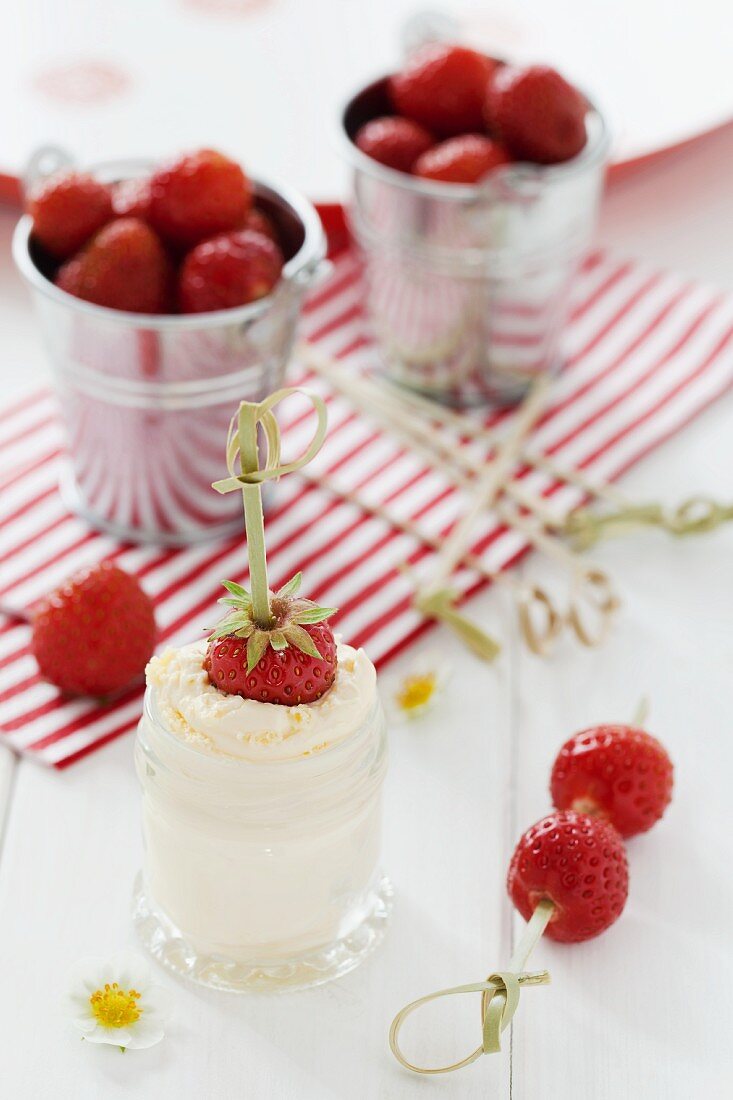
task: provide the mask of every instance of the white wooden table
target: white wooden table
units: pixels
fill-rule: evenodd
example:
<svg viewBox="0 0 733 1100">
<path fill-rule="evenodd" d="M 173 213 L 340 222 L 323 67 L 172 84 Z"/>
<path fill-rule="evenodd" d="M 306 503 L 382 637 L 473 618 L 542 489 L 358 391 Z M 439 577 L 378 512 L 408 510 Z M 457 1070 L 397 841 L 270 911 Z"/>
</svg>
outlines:
<svg viewBox="0 0 733 1100">
<path fill-rule="evenodd" d="M 481 666 L 445 635 L 434 634 L 421 644 L 450 650 L 453 675 L 440 705 L 424 721 L 392 730 L 384 862 L 397 887 L 396 909 L 387 943 L 362 968 L 338 983 L 300 995 L 238 998 L 193 990 L 160 973 L 174 998 L 175 1020 L 163 1045 L 128 1055 L 78 1042 L 59 1011 L 66 970 L 80 955 L 113 953 L 132 941 L 128 910 L 131 885 L 141 854 L 131 737 L 125 737 L 61 774 L 0 754 L 0 818 L 5 820 L 0 865 L 0 1096 L 9 1100 L 170 1100 L 188 1097 L 296 1100 L 406 1100 L 413 1097 L 513 1097 L 517 1100 L 680 1100 L 729 1096 L 733 1062 L 729 1030 L 733 1012 L 731 824 L 731 670 L 733 666 L 733 526 L 708 537 L 676 543 L 654 533 L 604 546 L 595 556 L 618 580 L 626 603 L 615 632 L 602 651 L 582 651 L 565 643 L 549 662 L 526 655 L 513 640 L 513 618 L 498 594 L 485 594 L 477 606 L 507 642 L 496 667 Z M 539 945 L 535 959 L 552 970 L 553 985 L 524 993 L 509 1049 L 450 1077 L 428 1080 L 403 1073 L 387 1051 L 389 1019 L 407 1000 L 442 986 L 479 979 L 508 960 L 512 930 L 517 931 L 503 888 L 507 857 L 519 832 L 547 811 L 549 766 L 560 741 L 585 724 L 629 717 L 642 693 L 652 698 L 651 728 L 665 741 L 676 763 L 676 798 L 661 826 L 630 844 L 631 894 L 624 917 L 608 934 L 584 946 Z M 730 209 L 733 137 L 723 133 L 614 187 L 605 204 L 601 238 L 621 249 L 733 288 L 733 224 Z M 633 494 L 673 501 L 698 490 L 733 497 L 733 398 L 721 403 L 625 479 Z M 43 360 L 24 294 L 6 256 L 13 214 L 1 213 L 0 379 L 3 395 L 44 371 Z M 477 1006 L 470 1003 L 459 1024 L 478 1031 Z M 445 1021 L 442 1043 L 451 1045 L 455 1024 Z M 544 577 L 541 565 L 531 560 L 523 568 Z"/>
</svg>

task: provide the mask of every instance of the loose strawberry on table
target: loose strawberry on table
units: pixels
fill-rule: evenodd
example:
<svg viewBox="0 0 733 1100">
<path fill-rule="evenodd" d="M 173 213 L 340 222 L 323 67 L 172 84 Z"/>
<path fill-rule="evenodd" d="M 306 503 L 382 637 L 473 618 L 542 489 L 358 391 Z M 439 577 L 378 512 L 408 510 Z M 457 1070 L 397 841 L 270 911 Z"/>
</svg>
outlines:
<svg viewBox="0 0 733 1100">
<path fill-rule="evenodd" d="M 497 69 L 488 85 L 485 106 L 486 121 L 490 130 L 502 140 L 515 158 L 548 165 L 569 160 L 582 150 L 587 140 L 585 121 L 588 105 L 583 95 L 552 68 L 538 65 L 522 68 L 507 65 Z"/>
<path fill-rule="evenodd" d="M 163 238 L 175 247 L 185 249 L 217 234 L 239 228 L 252 204 L 253 190 L 252 183 L 239 165 L 216 151 L 206 149 L 184 155 L 163 166 L 153 173 L 150 182 L 150 222 Z"/>
<path fill-rule="evenodd" d="M 138 219 L 126 218 L 112 222 L 104 228 L 75 256 L 60 267 L 55 280 L 57 286 L 76 297 L 103 307 L 147 314 L 165 313 L 170 309 L 172 269 L 163 245 L 150 227 Z"/>
<path fill-rule="evenodd" d="M 42 675 L 65 692 L 78 695 L 105 696 L 120 690 L 141 676 L 154 648 L 156 637 L 156 626 L 152 603 L 135 578 L 110 562 L 105 562 L 78 573 L 39 603 L 33 611 L 31 649 Z"/>
<path fill-rule="evenodd" d="M 495 168 L 510 163 L 511 158 L 505 149 L 498 143 L 485 136 L 478 134 L 468 134 L 449 139 L 424 152 L 417 160 L 413 167 L 414 174 L 422 178 L 444 182 L 470 184 L 477 183 Z"/>
<path fill-rule="evenodd" d="M 445 137 L 483 130 L 483 113 L 487 83 L 498 63 L 477 51 L 466 47 L 442 44 L 427 44 L 409 57 L 403 69 L 390 78 L 389 89 L 395 111 L 440 136 Z"/>
<path fill-rule="evenodd" d="M 380 117 L 370 121 L 360 128 L 355 137 L 356 146 L 364 153 L 385 166 L 407 173 L 411 172 L 417 159 L 434 145 L 434 139 L 430 132 L 417 123 L 405 118 L 395 117 Z"/>
<path fill-rule="evenodd" d="M 113 218 L 113 203 L 109 188 L 89 174 L 69 171 L 55 174 L 32 189 L 28 204 L 28 211 L 32 218 L 34 238 L 56 259 L 66 259 L 83 246 L 93 234 Z"/>
<path fill-rule="evenodd" d="M 667 752 L 658 740 L 642 730 L 629 725 L 602 725 L 578 732 L 562 746 L 553 766 L 550 784 L 553 804 L 560 809 L 571 809 L 601 817 L 609 821 L 623 837 L 629 837 L 647 830 L 661 818 L 671 799 L 673 784 L 673 767 Z"/>
<path fill-rule="evenodd" d="M 190 252 L 184 261 L 180 272 L 178 293 L 179 307 L 183 313 L 198 313 L 231 308 L 244 305 L 262 298 L 272 290 L 280 277 L 284 260 L 278 245 L 263 234 L 250 230 L 242 230 L 215 237 L 200 244 Z"/>
</svg>

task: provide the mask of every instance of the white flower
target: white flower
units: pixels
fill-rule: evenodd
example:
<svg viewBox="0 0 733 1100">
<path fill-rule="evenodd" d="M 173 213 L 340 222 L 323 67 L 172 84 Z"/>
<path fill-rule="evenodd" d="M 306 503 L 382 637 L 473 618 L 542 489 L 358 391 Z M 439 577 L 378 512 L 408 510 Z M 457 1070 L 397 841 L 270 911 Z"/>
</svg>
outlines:
<svg viewBox="0 0 733 1100">
<path fill-rule="evenodd" d="M 68 1012 L 74 1026 L 88 1042 L 117 1045 L 121 1050 L 148 1048 L 158 1043 L 164 1037 L 164 1027 L 168 1017 L 167 999 L 163 990 L 152 982 L 149 969 L 144 959 L 134 952 L 126 952 L 107 959 L 90 957 L 79 960 L 72 974 L 71 987 L 67 1002 Z"/>
<path fill-rule="evenodd" d="M 402 674 L 380 678 L 386 709 L 392 718 L 402 721 L 412 719 L 422 715 L 432 708 L 440 696 L 450 675 L 450 669 L 438 655 L 433 653 L 427 653 L 416 659 Z"/>
</svg>

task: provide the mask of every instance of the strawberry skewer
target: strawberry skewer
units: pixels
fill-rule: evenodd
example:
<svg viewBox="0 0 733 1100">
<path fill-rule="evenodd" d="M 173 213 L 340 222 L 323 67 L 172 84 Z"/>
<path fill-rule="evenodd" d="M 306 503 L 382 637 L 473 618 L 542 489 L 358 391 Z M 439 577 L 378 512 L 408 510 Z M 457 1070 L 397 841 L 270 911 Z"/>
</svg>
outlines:
<svg viewBox="0 0 733 1100">
<path fill-rule="evenodd" d="M 528 829 L 517 844 L 508 870 L 507 889 L 515 906 L 528 922 L 506 970 L 492 973 L 486 981 L 454 987 L 424 996 L 404 1007 L 393 1020 L 389 1038 L 392 1053 L 405 1068 L 417 1073 L 429 1075 L 451 1072 L 471 1064 L 483 1054 L 499 1052 L 501 1036 L 517 1010 L 521 987 L 548 983 L 548 971 L 529 973 L 525 970 L 530 954 L 542 936 L 566 943 L 580 942 L 600 934 L 612 925 L 623 910 L 628 892 L 628 871 L 624 843 L 610 824 L 598 818 L 569 811 L 554 811 Z M 441 997 L 482 992 L 481 1013 L 482 1031 L 481 1044 L 463 1058 L 448 1065 L 433 1067 L 418 1066 L 407 1059 L 400 1046 L 400 1031 L 406 1019 L 424 1005 Z"/>
<path fill-rule="evenodd" d="M 578 943 L 604 933 L 621 915 L 628 895 L 628 868 L 623 838 L 648 829 L 660 818 L 671 798 L 673 770 L 668 754 L 659 742 L 637 726 L 647 718 L 647 701 L 642 699 L 632 726 L 601 726 L 577 734 L 562 746 L 552 770 L 551 790 L 557 809 L 529 828 L 519 840 L 508 868 L 507 887 L 511 900 L 527 923 L 506 970 L 491 974 L 486 981 L 449 988 L 424 996 L 404 1007 L 393 1020 L 388 1041 L 394 1056 L 407 1070 L 426 1075 L 448 1073 L 471 1064 L 483 1054 L 500 1051 L 500 1038 L 518 1008 L 520 990 L 524 985 L 545 984 L 550 980 L 547 971 L 529 973 L 525 970 L 530 954 L 543 935 L 562 943 Z M 400 1046 L 400 1031 L 406 1019 L 421 1007 L 441 997 L 481 992 L 482 1043 L 462 1059 L 448 1065 L 433 1067 L 418 1066 L 407 1059 Z M 579 805 L 591 812 L 577 812 Z"/>
<path fill-rule="evenodd" d="M 242 402 L 231 424 L 227 446 L 227 463 L 231 477 L 213 484 L 219 493 L 242 491 L 248 549 L 251 592 L 231 581 L 222 582 L 228 594 L 219 601 L 228 607 L 227 614 L 211 633 L 203 666 L 212 685 L 222 692 L 261 702 L 290 706 L 313 702 L 330 689 L 336 675 L 337 653 L 333 632 L 325 620 L 335 613 L 336 608 L 322 607 L 298 595 L 302 575 L 298 574 L 274 594 L 269 590 L 261 490 L 262 482 L 302 468 L 319 451 L 326 434 L 326 411 L 324 401 L 308 393 L 317 415 L 317 427 L 311 443 L 300 458 L 288 464 L 280 464 L 280 432 L 272 408 L 297 390 L 284 388 L 259 403 Z M 266 444 L 266 462 L 261 469 L 257 425 L 262 427 Z"/>
<path fill-rule="evenodd" d="M 643 705 L 631 724 L 605 724 L 581 730 L 563 744 L 553 764 L 550 787 L 553 804 L 559 809 L 574 809 L 609 821 L 622 836 L 627 838 L 650 829 L 663 815 L 671 799 L 673 786 L 673 765 L 665 749 L 658 740 L 641 728 L 645 709 Z"/>
</svg>

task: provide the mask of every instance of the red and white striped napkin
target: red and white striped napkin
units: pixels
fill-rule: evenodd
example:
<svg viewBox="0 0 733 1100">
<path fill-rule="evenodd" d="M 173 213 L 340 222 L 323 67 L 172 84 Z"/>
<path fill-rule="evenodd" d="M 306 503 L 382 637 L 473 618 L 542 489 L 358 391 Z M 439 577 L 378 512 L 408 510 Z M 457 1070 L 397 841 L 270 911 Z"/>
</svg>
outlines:
<svg viewBox="0 0 733 1100">
<path fill-rule="evenodd" d="M 733 298 L 605 253 L 591 256 L 578 279 L 566 339 L 567 363 L 555 386 L 554 401 L 532 436 L 531 446 L 605 479 L 614 478 L 702 411 L 733 384 Z M 241 537 L 181 550 L 125 546 L 92 530 L 65 509 L 56 490 L 62 443 L 52 395 L 35 391 L 0 415 L 0 602 L 25 607 L 82 565 L 108 557 L 138 575 L 155 601 L 162 645 L 190 641 L 216 620 L 221 578 L 246 579 L 246 549 Z M 294 474 L 284 479 L 273 491 L 267 522 L 271 581 L 278 586 L 301 568 L 308 596 L 340 608 L 337 627 L 352 643 L 365 646 L 375 662 L 385 662 L 429 625 L 411 608 L 412 584 L 400 567 L 409 561 L 418 573 L 430 567 L 432 551 L 354 505 Z M 141 711 L 141 688 L 134 688 L 108 705 L 62 698 L 52 686 L 41 681 L 28 647 L 29 627 L 0 618 L 0 736 L 12 747 L 50 765 L 64 767 L 134 727 Z M 317 378 L 305 376 L 296 364 L 290 375 L 324 394 L 329 404 L 330 436 L 310 472 L 326 471 L 332 482 L 419 524 L 430 536 L 446 533 L 466 503 L 440 474 L 403 448 Z M 345 371 L 371 368 L 377 360 L 362 317 L 358 260 L 346 250 L 337 258 L 332 278 L 310 299 L 303 322 L 304 335 L 321 351 L 340 359 Z M 492 570 L 505 567 L 526 549 L 524 538 L 488 516 L 476 533 L 475 551 Z M 294 400 L 283 408 L 284 447 L 296 454 L 313 431 L 308 412 Z M 577 490 L 555 484 L 542 472 L 524 470 L 526 485 L 568 507 L 578 502 Z M 465 570 L 455 580 L 467 593 L 479 587 L 476 575 Z"/>
</svg>

